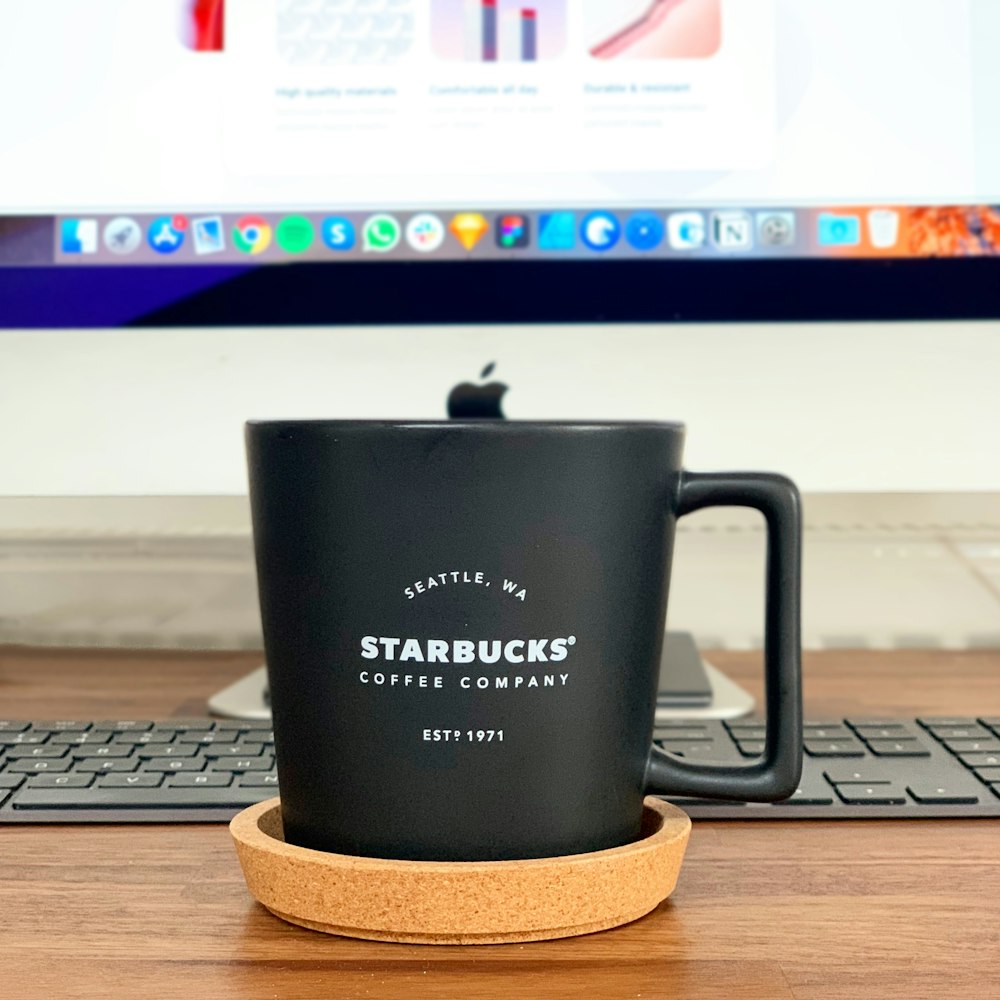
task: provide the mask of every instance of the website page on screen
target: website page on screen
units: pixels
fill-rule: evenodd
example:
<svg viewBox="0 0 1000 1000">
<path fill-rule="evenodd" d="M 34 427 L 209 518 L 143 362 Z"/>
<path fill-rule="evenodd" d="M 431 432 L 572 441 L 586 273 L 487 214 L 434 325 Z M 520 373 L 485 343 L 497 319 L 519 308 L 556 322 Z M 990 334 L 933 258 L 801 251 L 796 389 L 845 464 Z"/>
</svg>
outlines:
<svg viewBox="0 0 1000 1000">
<path fill-rule="evenodd" d="M 1000 30 L 1000 5 L 992 0 L 842 0 L 835 5 L 786 0 L 142 0 L 48 0 L 5 10 L 0 50 L 0 241 L 45 233 L 49 264 L 177 264 L 327 260 L 790 256 L 955 256 L 1000 252 L 1000 66 L 992 51 Z"/>
</svg>

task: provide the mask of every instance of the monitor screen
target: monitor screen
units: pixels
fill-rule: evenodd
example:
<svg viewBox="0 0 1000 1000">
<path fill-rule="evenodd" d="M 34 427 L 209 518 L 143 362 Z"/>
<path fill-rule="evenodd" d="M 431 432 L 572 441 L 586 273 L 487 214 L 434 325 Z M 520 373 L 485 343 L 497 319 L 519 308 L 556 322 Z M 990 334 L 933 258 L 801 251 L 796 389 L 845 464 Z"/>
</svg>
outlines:
<svg viewBox="0 0 1000 1000">
<path fill-rule="evenodd" d="M 993 0 L 842 0 L 834 4 L 778 0 L 134 0 L 50 0 L 5 6 L 0 61 L 0 321 L 10 326 L 182 322 L 349 322 L 620 319 L 628 320 L 1000 315 L 1000 61 L 1000 5 Z"/>
</svg>

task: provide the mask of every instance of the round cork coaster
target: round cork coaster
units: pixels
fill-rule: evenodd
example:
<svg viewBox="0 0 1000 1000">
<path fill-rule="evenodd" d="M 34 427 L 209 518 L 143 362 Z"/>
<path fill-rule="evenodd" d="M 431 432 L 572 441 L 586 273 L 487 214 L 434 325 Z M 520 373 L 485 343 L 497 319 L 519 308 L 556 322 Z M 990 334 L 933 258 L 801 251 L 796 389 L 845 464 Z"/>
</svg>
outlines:
<svg viewBox="0 0 1000 1000">
<path fill-rule="evenodd" d="M 489 944 L 535 941 L 590 933 L 626 924 L 654 910 L 675 888 L 691 827 L 687 814 L 652 796 L 645 800 L 641 839 L 611 850 L 546 859 L 486 862 L 418 862 L 355 857 L 321 852 L 285 844 L 278 798 L 245 809 L 231 821 L 230 828 L 250 894 L 275 915 L 294 924 L 332 934 L 379 941 L 436 944 Z"/>
</svg>

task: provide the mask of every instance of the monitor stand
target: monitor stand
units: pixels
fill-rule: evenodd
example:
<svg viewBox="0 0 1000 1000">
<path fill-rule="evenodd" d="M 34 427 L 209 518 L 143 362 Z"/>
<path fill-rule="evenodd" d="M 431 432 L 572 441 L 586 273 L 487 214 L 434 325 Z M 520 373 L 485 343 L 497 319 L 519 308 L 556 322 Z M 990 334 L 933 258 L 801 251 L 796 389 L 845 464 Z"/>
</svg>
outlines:
<svg viewBox="0 0 1000 1000">
<path fill-rule="evenodd" d="M 655 718 L 659 722 L 675 719 L 732 719 L 750 714 L 756 706 L 753 697 L 701 658 L 690 633 L 667 632 L 661 662 L 660 689 L 658 694 Z M 214 695 L 208 700 L 208 709 L 212 714 L 228 718 L 258 720 L 269 719 L 271 715 L 267 684 L 266 667 L 262 666 Z"/>
</svg>

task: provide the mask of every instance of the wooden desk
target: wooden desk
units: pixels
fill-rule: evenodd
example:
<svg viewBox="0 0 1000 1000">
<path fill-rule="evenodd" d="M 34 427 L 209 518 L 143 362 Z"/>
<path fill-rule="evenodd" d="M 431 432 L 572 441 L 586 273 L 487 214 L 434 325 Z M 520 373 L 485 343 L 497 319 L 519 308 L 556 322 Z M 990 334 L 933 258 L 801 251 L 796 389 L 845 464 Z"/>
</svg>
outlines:
<svg viewBox="0 0 1000 1000">
<path fill-rule="evenodd" d="M 329 937 L 285 925 L 249 900 L 225 826 L 0 827 L 0 997 L 18 1000 L 78 998 L 193 998 L 211 1000 L 482 997 L 512 1000 L 753 998 L 815 1000 L 1000 998 L 1000 825 L 994 821 L 715 823 L 697 822 L 678 889 L 671 901 L 646 918 L 622 929 L 577 939 L 517 946 L 435 948 L 367 943 Z M 55 652 L 0 649 L 0 715 L 7 717 L 162 717 L 203 713 L 205 696 L 260 662 L 255 656 Z M 806 664 L 807 708 L 814 714 L 1000 714 L 1000 652 L 832 652 L 809 655 Z M 711 660 L 749 688 L 758 689 L 755 655 L 715 654 Z"/>
</svg>

